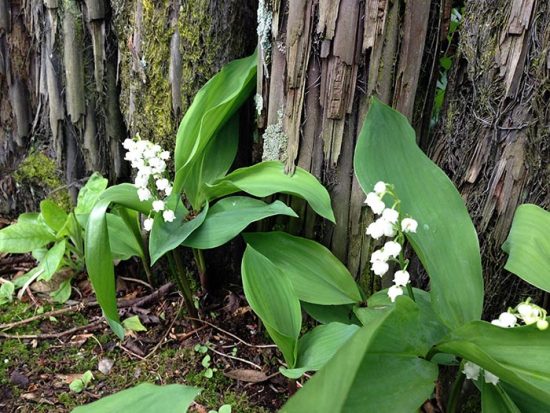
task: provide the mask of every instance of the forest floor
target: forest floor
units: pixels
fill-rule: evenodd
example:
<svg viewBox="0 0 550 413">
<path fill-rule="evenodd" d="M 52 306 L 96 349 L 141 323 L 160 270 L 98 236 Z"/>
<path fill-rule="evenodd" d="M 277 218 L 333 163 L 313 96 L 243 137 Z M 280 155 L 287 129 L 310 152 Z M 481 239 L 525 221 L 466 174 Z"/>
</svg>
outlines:
<svg viewBox="0 0 550 413">
<path fill-rule="evenodd" d="M 162 384 L 177 383 L 199 387 L 203 390 L 189 411 L 199 413 L 206 413 L 228 403 L 235 413 L 257 413 L 274 411 L 281 406 L 287 396 L 287 381 L 278 373 L 281 357 L 260 327 L 257 319 L 246 303 L 241 291 L 226 291 L 218 298 L 205 297 L 201 299 L 202 321 L 194 321 L 184 316 L 182 297 L 167 283 L 161 289 L 162 294 L 157 294 L 141 282 L 128 278 L 119 281 L 117 287 L 123 320 L 136 314 L 147 331 L 131 332 L 120 342 L 101 317 L 101 309 L 93 303 L 94 297 L 88 281 L 84 278 L 73 284 L 72 299 L 63 305 L 50 303 L 46 296 L 31 292 L 24 295 L 22 300 L 0 306 L 0 412 L 68 412 L 78 406 L 143 382 Z M 89 370 L 95 378 L 80 394 L 70 390 L 69 383 Z M 2 266 L 11 256 L 0 256 L 1 277 L 8 277 Z"/>
</svg>

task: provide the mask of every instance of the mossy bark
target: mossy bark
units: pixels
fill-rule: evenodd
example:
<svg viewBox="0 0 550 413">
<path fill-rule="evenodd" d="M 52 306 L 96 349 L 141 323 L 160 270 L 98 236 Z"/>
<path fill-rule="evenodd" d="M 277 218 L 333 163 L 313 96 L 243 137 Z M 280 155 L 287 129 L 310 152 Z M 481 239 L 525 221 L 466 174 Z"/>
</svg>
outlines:
<svg viewBox="0 0 550 413">
<path fill-rule="evenodd" d="M 222 0 L 161 0 L 115 0 L 107 1 L 47 0 L 14 1 L 0 0 L 0 115 L 2 129 L 0 136 L 0 167 L 3 171 L 0 182 L 6 189 L 0 197 L 0 210 L 2 214 L 14 215 L 28 209 L 35 209 L 38 201 L 53 190 L 69 192 L 74 197 L 86 176 L 96 169 L 114 181 L 127 177 L 129 170 L 123 161 L 122 140 L 137 133 L 173 150 L 178 123 L 197 90 L 228 61 L 251 53 L 255 46 L 255 0 Z M 32 181 L 33 191 L 16 185 L 14 177 L 23 159 L 36 151 L 56 161 L 65 188 L 50 188 L 46 182 Z"/>
<path fill-rule="evenodd" d="M 539 304 L 544 304 L 542 293 L 503 269 L 506 257 L 500 248 L 509 231 L 515 209 L 521 203 L 534 203 L 547 209 L 550 205 L 550 170 L 548 163 L 550 156 L 550 111 L 549 107 L 550 85 L 548 78 L 550 67 L 550 3 L 542 1 L 522 0 L 512 2 L 501 0 L 492 2 L 467 2 L 460 34 L 457 62 L 449 78 L 446 107 L 441 121 L 429 144 L 430 154 L 445 170 L 460 190 L 477 227 L 482 251 L 486 291 L 485 312 L 489 318 L 517 304 L 519 300 L 530 296 Z"/>
</svg>

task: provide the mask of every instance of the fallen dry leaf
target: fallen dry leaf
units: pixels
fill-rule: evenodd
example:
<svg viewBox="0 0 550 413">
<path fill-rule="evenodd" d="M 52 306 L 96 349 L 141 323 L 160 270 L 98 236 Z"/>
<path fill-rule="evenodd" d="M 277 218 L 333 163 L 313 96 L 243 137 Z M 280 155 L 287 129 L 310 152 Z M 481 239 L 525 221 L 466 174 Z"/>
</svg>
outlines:
<svg viewBox="0 0 550 413">
<path fill-rule="evenodd" d="M 225 376 L 237 380 L 253 383 L 257 383 L 265 381 L 269 379 L 269 376 L 264 373 L 260 371 L 249 369 L 235 369 L 223 373 Z"/>
</svg>

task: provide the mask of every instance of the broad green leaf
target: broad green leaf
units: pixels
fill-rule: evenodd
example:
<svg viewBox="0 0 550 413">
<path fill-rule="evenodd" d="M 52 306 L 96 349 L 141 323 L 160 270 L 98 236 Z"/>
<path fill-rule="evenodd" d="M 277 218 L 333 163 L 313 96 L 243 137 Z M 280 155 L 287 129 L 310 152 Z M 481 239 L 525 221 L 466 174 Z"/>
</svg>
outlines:
<svg viewBox="0 0 550 413">
<path fill-rule="evenodd" d="M 448 177 L 417 147 L 414 130 L 403 115 L 373 98 L 356 147 L 354 161 L 355 173 L 365 193 L 372 191 L 377 180 L 393 184 L 397 195 L 401 201 L 401 212 L 416 219 L 419 224 L 416 234 L 407 234 L 408 239 L 430 277 L 432 304 L 435 311 L 449 327 L 453 328 L 472 320 L 480 319 L 483 301 L 483 284 L 479 246 L 475 229 L 460 195 Z"/>
<path fill-rule="evenodd" d="M 109 243 L 113 259 L 126 260 L 134 256 L 145 257 L 141 241 L 137 239 L 122 217 L 108 212 L 106 215 L 109 238 Z"/>
<path fill-rule="evenodd" d="M 195 231 L 202 225 L 207 215 L 209 207 L 206 203 L 204 209 L 196 216 L 192 219 L 187 221 L 184 219 L 188 218 L 188 212 L 180 200 L 178 205 L 174 210 L 176 218 L 173 222 L 165 222 L 161 214 L 157 214 L 154 219 L 154 224 L 149 239 L 149 250 L 151 258 L 151 263 L 153 264 L 166 253 L 174 249 L 180 245 Z"/>
<path fill-rule="evenodd" d="M 248 245 L 243 256 L 241 271 L 245 295 L 250 306 L 263 322 L 268 332 L 283 354 L 290 369 L 295 366 L 297 351 L 297 344 L 301 326 L 302 318 L 299 300 L 296 296 L 291 283 L 286 274 L 260 253 Z"/>
<path fill-rule="evenodd" d="M 293 217 L 298 217 L 293 210 L 280 201 L 276 201 L 271 204 L 267 204 L 260 200 L 248 197 L 240 196 L 235 196 L 222 199 L 209 209 L 203 224 L 184 241 L 183 245 L 199 249 L 205 249 L 214 248 L 224 244 L 239 234 L 252 223 L 271 216 L 278 215 L 285 215 Z"/>
<path fill-rule="evenodd" d="M 298 297 L 302 301 L 316 304 L 331 305 L 346 304 L 360 302 L 362 298 L 358 288 L 353 278 L 347 269 L 327 248 L 316 242 L 304 238 L 293 236 L 283 232 L 268 232 L 264 233 L 248 233 L 244 235 L 247 243 L 260 253 L 265 256 L 288 276 Z"/>
<path fill-rule="evenodd" d="M 285 376 L 295 378 L 300 377 L 305 371 L 316 371 L 323 367 L 346 342 L 361 328 L 357 325 L 334 322 L 326 325 L 317 326 L 299 339 L 298 344 L 298 355 L 295 369 L 281 370 Z M 292 377 L 293 373 L 297 374 Z"/>
<path fill-rule="evenodd" d="M 85 186 L 80 189 L 77 200 L 77 204 L 74 210 L 75 214 L 89 214 L 103 191 L 107 188 L 108 180 L 102 177 L 99 173 L 95 172 L 89 177 Z"/>
<path fill-rule="evenodd" d="M 53 300 L 54 301 L 58 303 L 64 303 L 70 298 L 72 290 L 71 285 L 71 279 L 67 279 L 62 282 L 58 289 L 50 294 L 50 295 Z"/>
<path fill-rule="evenodd" d="M 278 161 L 267 161 L 248 167 L 238 169 L 210 185 L 206 185 L 204 190 L 209 200 L 211 200 L 242 191 L 257 197 L 265 197 L 277 193 L 285 193 L 305 199 L 316 213 L 329 220 L 335 222 L 329 194 L 322 184 L 312 175 L 298 166 L 293 175 L 286 174 L 284 164 Z"/>
<path fill-rule="evenodd" d="M 17 219 L 17 223 L 22 223 L 39 224 L 43 225 L 40 220 L 42 219 L 41 214 L 37 212 L 26 212 L 28 213 L 23 213 L 19 215 Z"/>
<path fill-rule="evenodd" d="M 193 166 L 189 171 L 185 177 L 185 193 L 196 211 L 206 202 L 206 196 L 203 191 L 203 186 L 225 176 L 227 172 L 230 168 L 237 154 L 239 138 L 239 114 L 235 113 L 223 126 L 209 142 L 199 157 L 193 162 Z"/>
<path fill-rule="evenodd" d="M 501 386 L 511 398 L 522 413 L 531 413 L 550 412 L 550 403 L 544 403 L 538 400 L 532 399 L 534 398 L 520 391 L 516 388 L 504 382 L 500 382 Z"/>
<path fill-rule="evenodd" d="M 487 383 L 483 380 L 480 380 L 481 401 L 482 413 L 522 413 L 518 408 L 510 397 L 503 389 L 500 384 L 495 385 Z"/>
<path fill-rule="evenodd" d="M 200 156 L 210 141 L 220 129 L 231 117 L 251 94 L 255 87 L 256 66 L 257 56 L 254 54 L 248 57 L 233 61 L 228 64 L 202 87 L 195 97 L 191 105 L 185 114 L 178 128 L 174 158 L 176 171 L 174 185 L 175 192 L 186 192 L 185 183 L 189 172 L 192 168 L 195 161 L 200 160 Z"/>
<path fill-rule="evenodd" d="M 525 204 L 519 206 L 516 210 L 509 236 L 501 248 L 509 254 L 505 269 L 517 275 L 529 283 L 550 293 L 550 212 L 532 204 Z"/>
<path fill-rule="evenodd" d="M 160 386 L 148 383 L 143 383 L 136 386 L 103 398 L 95 402 L 75 408 L 71 413 L 122 413 L 126 412 L 139 413 L 185 413 L 195 398 L 199 393 L 200 389 L 192 387 L 175 384 Z"/>
<path fill-rule="evenodd" d="M 44 271 L 41 274 L 38 278 L 38 280 L 42 280 L 49 281 L 53 276 L 59 268 L 62 262 L 63 258 L 65 254 L 66 246 L 66 241 L 64 240 L 57 243 L 47 252 L 42 260 L 39 265 L 40 269 Z"/>
<path fill-rule="evenodd" d="M 55 236 L 47 226 L 38 220 L 31 219 L 18 222 L 0 230 L 0 252 L 13 253 L 26 253 L 44 246 L 56 240 Z"/>
<path fill-rule="evenodd" d="M 65 211 L 52 201 L 47 199 L 40 202 L 40 207 L 42 216 L 45 222 L 53 231 L 58 232 L 64 225 L 68 217 L 67 213 Z"/>
<path fill-rule="evenodd" d="M 302 307 L 305 312 L 315 320 L 322 324 L 326 324 L 334 322 L 337 322 L 345 324 L 354 324 L 359 325 L 361 324 L 354 313 L 353 304 L 335 305 L 323 305 L 301 302 Z"/>
<path fill-rule="evenodd" d="M 437 314 L 435 313 L 431 304 L 431 295 L 424 290 L 413 288 L 414 298 L 419 311 L 418 315 L 422 328 L 417 331 L 416 336 L 420 339 L 422 344 L 418 344 L 425 346 L 423 351 L 427 353 L 432 346 L 436 344 L 449 333 L 449 329 L 445 325 Z M 390 306 L 396 305 L 391 302 L 387 294 L 387 288 L 374 294 L 368 298 L 366 307 L 355 307 L 355 313 L 363 325 L 367 325 L 373 319 L 377 318 L 380 311 Z"/>
<path fill-rule="evenodd" d="M 286 413 L 323 412 L 374 412 L 378 413 L 415 412 L 432 393 L 439 370 L 436 365 L 418 357 L 423 354 L 424 345 L 420 346 L 415 336 L 421 326 L 418 308 L 408 297 L 399 297 L 395 306 L 386 308 L 379 316 L 368 325 L 361 328 L 345 343 L 323 368 L 310 379 L 283 407 L 280 411 Z"/>
<path fill-rule="evenodd" d="M 507 329 L 498 327 L 482 321 L 476 321 L 465 325 L 451 332 L 436 348 L 441 351 L 456 354 L 467 360 L 475 363 L 499 377 L 502 381 L 514 386 L 520 391 L 546 404 L 550 404 L 550 363 L 548 363 L 548 351 L 550 347 L 550 329 L 541 332 L 534 326 L 526 326 Z"/>
<path fill-rule="evenodd" d="M 137 332 L 147 331 L 147 329 L 141 322 L 139 318 L 139 316 L 135 315 L 130 317 L 123 320 L 122 324 L 126 330 Z"/>
<path fill-rule="evenodd" d="M 152 203 L 148 201 L 143 202 L 138 199 L 136 187 L 130 184 L 121 184 L 109 188 L 102 193 L 91 212 L 87 221 L 86 232 L 85 253 L 87 270 L 98 301 L 110 325 L 120 338 L 124 338 L 124 329 L 120 326 L 116 303 L 115 284 L 113 262 L 110 246 L 106 213 L 111 203 L 115 203 L 134 210 L 148 214 L 152 207 Z"/>
</svg>

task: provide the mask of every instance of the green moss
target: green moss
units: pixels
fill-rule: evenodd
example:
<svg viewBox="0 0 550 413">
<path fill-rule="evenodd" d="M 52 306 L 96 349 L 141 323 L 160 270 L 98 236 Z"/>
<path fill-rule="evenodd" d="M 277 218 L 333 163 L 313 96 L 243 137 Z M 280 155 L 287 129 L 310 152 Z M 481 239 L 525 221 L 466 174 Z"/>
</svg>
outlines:
<svg viewBox="0 0 550 413">
<path fill-rule="evenodd" d="M 29 154 L 18 167 L 14 174 L 14 178 L 18 184 L 27 185 L 33 187 L 38 187 L 48 194 L 48 198 L 55 202 L 61 207 L 67 211 L 71 208 L 71 203 L 68 191 L 65 187 L 60 173 L 54 160 L 53 160 L 40 151 L 36 151 Z"/>
<path fill-rule="evenodd" d="M 169 78 L 170 56 L 170 44 L 175 28 L 170 25 L 171 0 L 144 0 L 141 28 L 141 44 L 135 49 L 140 52 L 136 54 L 125 44 L 133 37 L 135 24 L 135 7 L 132 2 L 122 2 L 115 5 L 114 22 L 120 41 L 119 48 L 121 52 L 121 93 L 120 97 L 121 107 L 129 126 L 131 133 L 139 133 L 142 138 L 152 140 L 170 151 L 174 148 L 177 129 L 183 115 L 191 103 L 196 93 L 220 68 L 225 62 L 221 61 L 222 51 L 235 47 L 224 43 L 228 38 L 212 35 L 212 17 L 211 2 L 200 0 L 191 0 L 184 2 L 180 7 L 177 24 L 180 35 L 180 54 L 182 58 L 182 75 L 181 79 L 182 113 L 173 114 L 171 86 Z M 132 113 L 130 113 L 130 94 L 134 96 Z M 138 71 L 134 70 L 135 63 L 139 66 Z"/>
</svg>

